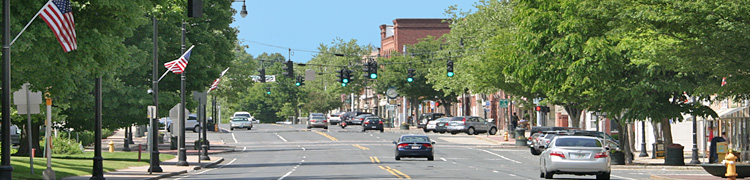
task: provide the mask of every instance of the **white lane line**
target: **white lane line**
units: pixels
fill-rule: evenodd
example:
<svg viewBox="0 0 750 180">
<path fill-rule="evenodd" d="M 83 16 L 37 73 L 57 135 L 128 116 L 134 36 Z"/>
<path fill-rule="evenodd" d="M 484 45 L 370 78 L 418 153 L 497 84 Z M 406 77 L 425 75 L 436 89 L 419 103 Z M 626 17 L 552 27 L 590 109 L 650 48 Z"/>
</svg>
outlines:
<svg viewBox="0 0 750 180">
<path fill-rule="evenodd" d="M 441 160 L 446 161 L 448 160 L 444 158 L 440 158 Z"/>
<path fill-rule="evenodd" d="M 288 141 L 277 133 L 275 133 L 275 135 L 285 142 L 289 142 Z"/>
<path fill-rule="evenodd" d="M 246 151 L 247 147 L 243 147 L 243 151 L 242 149 L 243 152 Z"/>
<path fill-rule="evenodd" d="M 215 169 L 219 169 L 231 164 L 237 160 L 237 158 L 235 158 L 228 163 L 218 167 L 217 168 L 209 169 L 196 173 L 194 174 L 200 174 L 211 171 Z M 190 175 L 186 175 L 186 176 L 175 179 L 175 180 L 179 180 L 189 176 Z"/>
<path fill-rule="evenodd" d="M 609 175 L 612 177 L 614 177 L 620 179 L 635 180 L 637 179 L 630 178 L 619 176 L 613 175 Z"/>
<path fill-rule="evenodd" d="M 300 161 L 302 162 L 300 162 L 293 168 L 291 170 L 281 177 L 276 180 L 282 180 L 290 175 L 304 162 L 306 161 L 304 160 L 306 157 L 307 156 L 303 156 L 303 160 Z"/>
<path fill-rule="evenodd" d="M 490 154 L 494 155 L 506 160 L 519 164 L 521 164 L 521 162 L 513 160 L 501 155 L 497 154 L 496 153 L 485 150 L 480 150 L 486 152 Z"/>
<path fill-rule="evenodd" d="M 231 133 L 233 139 L 235 143 L 239 143 L 238 142 L 234 134 L 235 133 Z"/>
</svg>

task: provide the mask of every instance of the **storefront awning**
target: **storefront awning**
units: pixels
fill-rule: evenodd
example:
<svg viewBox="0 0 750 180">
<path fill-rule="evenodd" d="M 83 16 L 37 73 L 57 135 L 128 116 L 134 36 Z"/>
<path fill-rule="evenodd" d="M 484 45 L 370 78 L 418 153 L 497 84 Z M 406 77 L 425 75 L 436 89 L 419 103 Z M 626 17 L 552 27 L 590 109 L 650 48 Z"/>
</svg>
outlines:
<svg viewBox="0 0 750 180">
<path fill-rule="evenodd" d="M 750 115 L 749 113 L 748 115 L 747 106 L 743 106 L 745 107 L 730 108 L 724 109 L 717 111 L 717 115 L 719 115 L 719 118 L 722 119 L 737 119 L 746 118 L 750 117 Z"/>
</svg>

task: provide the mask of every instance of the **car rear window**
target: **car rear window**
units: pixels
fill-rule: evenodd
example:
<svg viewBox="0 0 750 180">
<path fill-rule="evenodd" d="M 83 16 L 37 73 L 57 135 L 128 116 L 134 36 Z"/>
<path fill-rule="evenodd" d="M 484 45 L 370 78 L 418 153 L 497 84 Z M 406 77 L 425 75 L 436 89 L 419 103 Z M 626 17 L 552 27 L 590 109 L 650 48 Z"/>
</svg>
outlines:
<svg viewBox="0 0 750 180">
<path fill-rule="evenodd" d="M 429 138 L 428 137 L 420 136 L 406 136 L 401 138 L 401 142 L 429 142 Z"/>
<path fill-rule="evenodd" d="M 595 139 L 583 138 L 560 138 L 556 140 L 555 144 L 556 146 L 571 147 L 602 147 L 602 145 L 600 141 Z"/>
<path fill-rule="evenodd" d="M 464 119 L 464 117 L 454 117 L 449 120 L 451 121 L 463 121 Z"/>
<path fill-rule="evenodd" d="M 246 118 L 233 118 L 232 121 L 248 121 L 248 119 Z"/>
<path fill-rule="evenodd" d="M 314 116 L 310 119 L 325 119 L 325 117 L 323 116 Z"/>
</svg>

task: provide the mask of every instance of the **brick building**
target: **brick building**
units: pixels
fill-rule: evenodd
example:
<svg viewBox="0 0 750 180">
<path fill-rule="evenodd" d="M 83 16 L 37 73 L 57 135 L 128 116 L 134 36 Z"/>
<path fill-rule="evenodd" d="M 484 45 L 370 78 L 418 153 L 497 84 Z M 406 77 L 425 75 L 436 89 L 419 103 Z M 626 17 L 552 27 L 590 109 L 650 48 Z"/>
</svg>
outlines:
<svg viewBox="0 0 750 180">
<path fill-rule="evenodd" d="M 427 37 L 427 36 L 440 37 L 444 34 L 449 33 L 450 29 L 448 19 L 393 19 L 393 25 L 388 25 L 384 24 L 379 26 L 381 33 L 381 48 L 380 55 L 386 57 L 394 52 L 403 53 L 404 46 L 408 44 L 416 44 L 418 40 Z"/>
</svg>

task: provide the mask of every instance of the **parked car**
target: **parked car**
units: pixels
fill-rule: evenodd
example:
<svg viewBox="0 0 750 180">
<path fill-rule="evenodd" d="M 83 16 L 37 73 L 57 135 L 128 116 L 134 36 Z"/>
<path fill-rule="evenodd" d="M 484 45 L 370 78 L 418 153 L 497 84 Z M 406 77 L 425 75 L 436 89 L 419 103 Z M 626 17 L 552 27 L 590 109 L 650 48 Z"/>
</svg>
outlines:
<svg viewBox="0 0 750 180">
<path fill-rule="evenodd" d="M 351 119 L 350 123 L 354 125 L 360 125 L 364 122 L 365 118 L 370 116 L 374 116 L 376 115 L 368 114 L 362 114 L 360 115 L 355 117 Z"/>
<path fill-rule="evenodd" d="M 495 135 L 497 132 L 497 128 L 495 125 L 488 122 L 483 118 L 475 116 L 460 116 L 462 117 L 450 119 L 447 131 L 452 134 L 456 134 L 460 132 L 466 133 L 470 135 L 475 135 L 481 133 L 488 133 L 491 135 Z"/>
<path fill-rule="evenodd" d="M 577 135 L 588 136 L 597 137 L 604 141 L 605 142 L 605 146 L 610 148 L 611 149 L 619 149 L 619 142 L 609 135 L 603 132 L 595 131 L 572 130 L 571 130 L 570 133 L 573 135 Z"/>
<path fill-rule="evenodd" d="M 547 131 L 553 131 L 570 130 L 576 130 L 580 128 L 570 127 L 565 127 L 547 126 L 532 126 L 530 130 L 530 136 L 536 133 Z"/>
<path fill-rule="evenodd" d="M 326 116 L 311 116 L 308 120 L 307 125 L 307 129 L 312 129 L 310 128 L 317 127 L 315 128 L 321 127 L 324 129 L 328 129 L 328 122 L 325 117 Z"/>
<path fill-rule="evenodd" d="M 347 124 L 351 124 L 351 120 L 355 117 L 364 114 L 371 114 L 371 113 L 355 111 L 351 111 L 353 112 L 349 112 L 343 113 L 340 117 L 342 122 L 345 122 Z"/>
<path fill-rule="evenodd" d="M 552 179 L 554 174 L 594 175 L 596 175 L 596 179 L 610 179 L 611 170 L 610 165 L 609 148 L 605 147 L 599 138 L 587 136 L 555 136 L 540 156 L 540 177 L 547 179 Z"/>
<path fill-rule="evenodd" d="M 445 114 L 443 113 L 425 113 L 421 115 L 417 124 L 417 128 L 424 128 L 429 122 L 445 116 Z"/>
<path fill-rule="evenodd" d="M 247 128 L 247 130 L 251 130 L 253 127 L 253 123 L 248 117 L 240 116 L 235 116 L 230 122 L 230 130 L 234 130 L 236 128 Z"/>
<path fill-rule="evenodd" d="M 384 132 L 383 121 L 380 117 L 375 116 L 369 116 L 365 118 L 362 124 L 363 129 L 361 130 L 364 132 L 367 130 L 379 130 L 380 132 Z"/>
<path fill-rule="evenodd" d="M 433 161 L 434 159 L 433 146 L 436 142 L 431 141 L 429 137 L 424 135 L 402 135 L 397 141 L 393 141 L 394 144 L 396 144 L 395 155 L 395 160 L 399 160 L 403 157 L 422 158 L 427 158 L 428 161 Z"/>
<path fill-rule="evenodd" d="M 436 132 L 444 133 L 446 132 L 446 128 L 441 128 L 438 132 L 437 127 L 439 126 L 446 127 L 445 124 L 451 119 L 448 117 L 444 117 L 431 121 L 427 124 L 423 130 L 425 131 L 423 132 L 431 132 L 429 131 Z"/>
<path fill-rule="evenodd" d="M 201 127 L 196 114 L 190 114 L 186 120 L 185 125 L 185 129 L 188 130 L 188 129 L 193 131 L 194 132 L 200 132 L 201 128 Z"/>
<path fill-rule="evenodd" d="M 160 130 L 165 130 L 169 132 L 172 132 L 172 122 L 171 118 L 167 117 L 162 117 L 164 118 L 160 118 L 159 121 L 160 126 L 159 127 Z"/>
<path fill-rule="evenodd" d="M 330 113 L 332 114 L 328 114 L 327 117 L 328 121 L 331 125 L 335 125 L 341 122 L 341 115 L 344 113 Z"/>
<path fill-rule="evenodd" d="M 540 155 L 541 153 L 554 136 L 563 135 L 568 134 L 564 131 L 543 131 L 540 133 L 535 133 L 535 134 L 531 136 L 536 138 L 532 140 L 530 147 L 531 149 L 530 151 L 532 155 Z"/>
<path fill-rule="evenodd" d="M 19 128 L 15 125 L 11 125 L 10 127 L 10 131 L 11 143 L 13 145 L 20 145 L 20 139 L 21 129 Z M 0 132 L 0 140 L 2 135 Z"/>
</svg>

